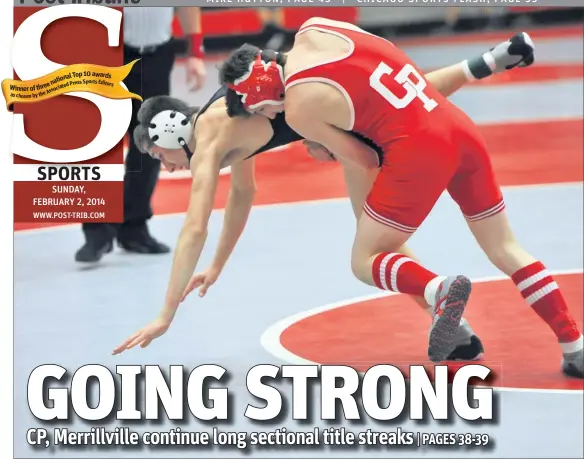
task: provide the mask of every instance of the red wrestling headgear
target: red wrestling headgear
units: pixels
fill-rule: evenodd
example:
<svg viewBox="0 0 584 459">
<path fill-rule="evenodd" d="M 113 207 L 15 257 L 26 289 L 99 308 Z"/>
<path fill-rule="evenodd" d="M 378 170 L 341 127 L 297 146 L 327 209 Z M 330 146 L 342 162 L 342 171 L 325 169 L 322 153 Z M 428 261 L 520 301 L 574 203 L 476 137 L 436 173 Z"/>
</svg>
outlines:
<svg viewBox="0 0 584 459">
<path fill-rule="evenodd" d="M 235 91 L 238 95 L 242 96 L 241 100 L 245 108 L 250 109 L 254 109 L 263 105 L 283 105 L 282 95 L 285 93 L 283 70 L 281 66 L 275 61 L 271 61 L 267 63 L 262 60 L 260 52 L 250 66 L 248 72 L 232 84 L 228 84 L 229 88 Z"/>
</svg>

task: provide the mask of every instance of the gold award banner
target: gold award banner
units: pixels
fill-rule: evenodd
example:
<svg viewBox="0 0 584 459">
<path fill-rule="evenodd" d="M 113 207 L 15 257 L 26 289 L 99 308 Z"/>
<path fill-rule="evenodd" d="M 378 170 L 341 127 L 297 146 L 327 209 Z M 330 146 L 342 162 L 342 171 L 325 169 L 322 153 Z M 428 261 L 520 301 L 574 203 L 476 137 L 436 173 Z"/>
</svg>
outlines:
<svg viewBox="0 0 584 459">
<path fill-rule="evenodd" d="M 2 82 L 1 86 L 7 109 L 12 110 L 13 103 L 34 103 L 71 92 L 88 92 L 114 99 L 120 99 L 133 98 L 142 101 L 141 96 L 130 92 L 120 85 L 130 72 L 137 59 L 121 67 L 111 67 L 89 64 L 78 64 L 70 65 L 34 80 L 22 81 L 7 79 Z"/>
</svg>

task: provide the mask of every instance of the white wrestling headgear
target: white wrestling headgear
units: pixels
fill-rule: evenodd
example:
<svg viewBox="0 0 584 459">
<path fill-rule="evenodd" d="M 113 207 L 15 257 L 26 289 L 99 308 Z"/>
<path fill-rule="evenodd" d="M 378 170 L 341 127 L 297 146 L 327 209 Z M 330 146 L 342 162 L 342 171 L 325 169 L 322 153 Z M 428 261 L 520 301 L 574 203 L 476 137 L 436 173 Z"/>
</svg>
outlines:
<svg viewBox="0 0 584 459">
<path fill-rule="evenodd" d="M 154 144 L 162 148 L 171 149 L 187 148 L 193 134 L 193 126 L 190 118 L 180 112 L 173 110 L 164 110 L 153 117 L 149 125 L 148 130 L 149 135 Z"/>
</svg>

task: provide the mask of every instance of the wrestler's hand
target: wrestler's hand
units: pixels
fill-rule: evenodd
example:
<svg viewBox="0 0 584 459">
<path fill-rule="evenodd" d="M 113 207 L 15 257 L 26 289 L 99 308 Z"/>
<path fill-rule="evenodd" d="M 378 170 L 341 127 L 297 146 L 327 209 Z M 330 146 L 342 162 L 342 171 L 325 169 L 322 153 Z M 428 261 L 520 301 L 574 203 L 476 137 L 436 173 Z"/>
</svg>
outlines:
<svg viewBox="0 0 584 459">
<path fill-rule="evenodd" d="M 143 348 L 147 347 L 153 340 L 163 335 L 168 329 L 171 322 L 161 318 L 160 317 L 147 326 L 143 328 L 123 342 L 122 344 L 113 350 L 112 354 L 117 355 L 138 345 Z"/>
<path fill-rule="evenodd" d="M 194 289 L 199 288 L 199 297 L 204 297 L 209 287 L 213 285 L 216 281 L 219 276 L 220 271 L 214 268 L 210 268 L 202 272 L 195 274 L 190 280 L 185 291 L 181 300 L 182 303 L 184 300 Z"/>
<path fill-rule="evenodd" d="M 534 45 L 529 35 L 524 32 L 520 32 L 506 41 L 501 43 L 489 51 L 494 64 L 493 73 L 500 73 L 518 66 L 523 67 L 531 66 L 534 62 Z"/>
<path fill-rule="evenodd" d="M 336 161 L 335 157 L 327 148 L 320 144 L 312 141 L 304 140 L 303 143 L 306 148 L 311 156 L 315 159 L 319 161 L 327 162 Z"/>
</svg>

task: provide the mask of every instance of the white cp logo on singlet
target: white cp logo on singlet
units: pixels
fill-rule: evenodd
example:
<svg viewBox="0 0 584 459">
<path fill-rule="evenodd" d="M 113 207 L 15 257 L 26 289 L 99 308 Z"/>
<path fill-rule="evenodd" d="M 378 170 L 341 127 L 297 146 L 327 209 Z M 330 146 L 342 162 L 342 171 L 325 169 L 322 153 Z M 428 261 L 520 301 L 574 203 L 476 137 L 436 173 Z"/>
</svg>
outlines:
<svg viewBox="0 0 584 459">
<path fill-rule="evenodd" d="M 395 109 L 403 109 L 416 99 L 422 100 L 425 111 L 431 112 L 438 104 L 435 100 L 431 99 L 424 93 L 427 83 L 411 64 L 407 64 L 394 76 L 394 80 L 404 88 L 406 92 L 404 96 L 400 98 L 393 93 L 390 89 L 381 82 L 381 78 L 385 75 L 391 75 L 394 70 L 386 64 L 382 62 L 370 77 L 370 86 L 391 104 Z M 415 82 L 410 79 L 411 75 L 417 78 Z"/>
</svg>

